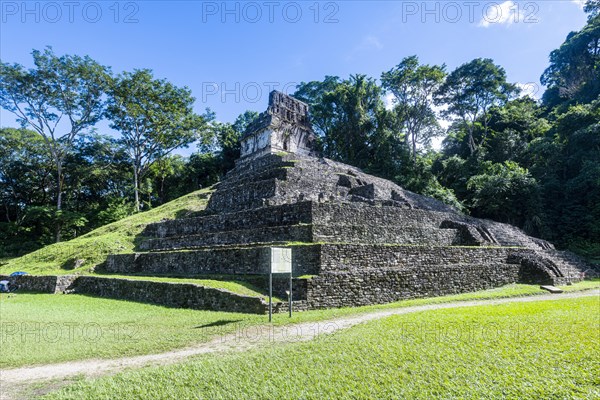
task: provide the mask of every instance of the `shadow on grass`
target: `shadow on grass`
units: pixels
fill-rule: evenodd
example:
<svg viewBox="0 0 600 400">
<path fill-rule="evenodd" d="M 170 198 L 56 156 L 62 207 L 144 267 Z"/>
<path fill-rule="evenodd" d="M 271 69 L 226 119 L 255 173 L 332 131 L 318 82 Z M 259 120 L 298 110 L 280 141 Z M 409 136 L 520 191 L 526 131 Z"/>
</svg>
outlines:
<svg viewBox="0 0 600 400">
<path fill-rule="evenodd" d="M 242 320 L 220 320 L 214 322 L 201 325 L 193 327 L 193 329 L 200 329 L 205 328 L 218 327 L 228 325 L 234 323 L 242 322 Z"/>
</svg>

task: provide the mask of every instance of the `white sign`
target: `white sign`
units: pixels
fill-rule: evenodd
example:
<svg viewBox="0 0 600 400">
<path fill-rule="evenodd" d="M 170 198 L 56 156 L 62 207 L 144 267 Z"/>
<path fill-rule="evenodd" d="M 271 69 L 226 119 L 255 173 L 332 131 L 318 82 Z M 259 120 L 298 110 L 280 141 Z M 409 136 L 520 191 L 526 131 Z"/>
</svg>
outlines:
<svg viewBox="0 0 600 400">
<path fill-rule="evenodd" d="M 271 273 L 292 273 L 292 248 L 279 248 L 271 247 Z"/>
</svg>

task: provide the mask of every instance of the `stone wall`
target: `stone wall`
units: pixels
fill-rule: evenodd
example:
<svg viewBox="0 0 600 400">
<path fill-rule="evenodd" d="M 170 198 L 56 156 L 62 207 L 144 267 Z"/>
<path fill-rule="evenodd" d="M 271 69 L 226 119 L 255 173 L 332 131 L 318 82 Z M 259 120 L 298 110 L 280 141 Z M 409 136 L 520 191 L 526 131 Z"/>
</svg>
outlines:
<svg viewBox="0 0 600 400">
<path fill-rule="evenodd" d="M 545 252 L 522 248 L 436 247 L 357 245 L 341 245 L 328 244 L 320 246 L 321 260 L 321 273 L 306 281 L 306 309 L 355 306 L 392 302 L 409 298 L 437 296 L 488 289 L 518 282 L 531 283 L 563 284 L 581 280 L 581 275 L 564 276 L 563 272 Z"/>
<path fill-rule="evenodd" d="M 74 293 L 99 296 L 105 298 L 128 300 L 179 308 L 187 308 L 205 310 L 263 314 L 267 311 L 266 304 L 260 298 L 236 294 L 226 291 L 192 284 L 133 280 L 108 278 L 89 276 L 80 276 L 74 284 Z"/>
<path fill-rule="evenodd" d="M 98 296 L 100 297 L 148 303 L 170 307 L 199 309 L 203 310 L 222 311 L 263 314 L 267 311 L 267 305 L 260 298 L 241 295 L 218 289 L 205 287 L 189 283 L 176 283 L 121 279 L 92 276 L 77 276 L 73 275 L 57 276 L 44 276 L 25 275 L 16 277 L 0 276 L 0 280 L 9 280 L 9 291 L 19 293 L 25 292 L 58 294 L 63 292 Z M 296 283 L 298 296 L 306 295 L 306 283 Z M 285 291 L 281 284 L 278 290 Z"/>
<path fill-rule="evenodd" d="M 519 264 L 488 263 L 484 265 L 452 265 L 421 267 L 413 267 L 402 270 L 392 269 L 375 270 L 371 269 L 360 273 L 354 272 L 322 274 L 308 280 L 307 297 L 307 309 L 338 307 L 359 306 L 392 302 L 405 299 L 423 297 L 429 297 L 488 289 L 517 282 L 519 277 Z"/>
<path fill-rule="evenodd" d="M 316 224 L 327 225 L 352 224 L 353 225 L 369 225 L 373 227 L 395 225 L 399 227 L 404 227 L 409 226 L 414 227 L 418 226 L 433 227 L 439 228 L 442 222 L 447 219 L 457 217 L 452 213 L 428 211 L 415 209 L 407 209 L 396 207 L 374 207 L 361 204 L 343 203 L 345 204 L 327 203 L 313 203 L 312 222 Z"/>
<path fill-rule="evenodd" d="M 286 226 L 264 227 L 258 228 L 191 235 L 164 238 L 150 239 L 143 241 L 140 245 L 140 249 L 146 251 L 159 251 L 179 249 L 187 249 L 210 246 L 237 245 L 246 245 L 259 243 L 280 244 L 291 242 L 313 242 L 313 230 L 311 225 L 290 225 Z"/>
<path fill-rule="evenodd" d="M 515 250 L 510 248 L 454 247 L 432 246 L 409 246 L 349 244 L 324 244 L 320 246 L 321 258 L 321 273 L 328 272 L 359 272 L 368 270 L 399 269 L 440 267 L 444 265 L 461 264 L 484 265 L 492 263 L 506 263 L 509 253 Z"/>
<path fill-rule="evenodd" d="M 456 230 L 452 229 L 441 229 L 424 226 L 420 227 L 410 226 L 376 225 L 356 224 L 357 225 L 328 224 L 330 225 L 312 225 L 312 238 L 314 242 L 329 243 L 357 243 L 423 245 L 450 246 L 450 245 L 461 244 Z"/>
<path fill-rule="evenodd" d="M 582 275 L 564 276 L 565 268 L 558 267 L 554 260 L 561 255 L 552 249 L 552 258 L 548 258 L 546 252 L 520 248 L 481 248 L 477 247 L 409 246 L 334 244 L 293 246 L 294 265 L 322 265 L 319 274 L 311 277 L 294 279 L 294 310 L 300 310 L 335 307 L 358 306 L 391 302 L 410 298 L 436 296 L 481 290 L 517 282 L 559 284 L 580 280 Z M 189 284 L 143 281 L 89 276 L 26 276 L 2 277 L 9 280 L 12 289 L 50 293 L 66 291 L 118 299 L 123 299 L 175 307 L 256 313 L 264 313 L 267 307 L 261 299 L 238 295 L 225 291 Z M 203 274 L 230 271 L 228 275 L 234 275 L 267 289 L 266 268 L 268 264 L 268 246 L 242 249 L 221 249 L 222 254 L 214 255 L 215 250 L 168 253 L 150 253 L 138 256 L 141 261 L 127 259 L 131 255 L 115 256 L 111 265 L 112 271 L 122 273 L 142 272 L 149 275 L 178 275 L 199 276 Z M 288 283 L 286 278 L 275 278 L 274 295 L 284 299 Z M 211 255 L 227 261 L 228 265 L 215 265 Z M 276 311 L 286 311 L 286 304 L 277 304 Z M 180 259 L 184 254 L 190 259 Z M 163 257 L 176 257 L 169 260 Z"/>
<path fill-rule="evenodd" d="M 362 203 L 322 203 L 311 201 L 305 201 L 298 203 L 264 207 L 202 217 L 170 221 L 149 225 L 141 236 L 148 238 L 141 241 L 139 251 L 158 251 L 228 245 L 273 244 L 289 242 L 402 244 L 446 246 L 458 245 L 477 246 L 518 246 L 541 249 L 547 247 L 543 241 L 536 242 L 512 226 L 484 220 L 478 220 L 457 214 L 386 206 L 369 206 Z"/>
<path fill-rule="evenodd" d="M 277 179 L 268 179 L 263 181 L 248 182 L 238 186 L 219 188 L 211 197 L 209 204 L 219 208 L 219 210 L 227 210 L 230 212 L 263 207 L 270 204 L 265 200 L 270 198 L 275 197 L 277 189 Z"/>
<path fill-rule="evenodd" d="M 317 202 L 326 201 L 336 203 L 361 202 L 368 205 L 386 204 L 408 209 L 419 209 L 455 213 L 454 209 L 441 202 L 405 190 L 389 181 L 366 174 L 356 168 L 327 159 L 310 157 L 291 153 L 280 155 L 270 154 L 254 159 L 249 162 L 239 162 L 220 184 L 208 203 L 207 210 L 212 213 L 225 213 L 269 205 L 277 205 L 293 203 L 309 200 Z M 285 169 L 285 175 L 274 179 L 264 179 L 262 173 L 276 168 Z M 362 187 L 369 187 L 373 188 L 367 194 Z M 293 163 L 293 166 L 282 166 L 286 163 Z"/>
<path fill-rule="evenodd" d="M 0 276 L 0 280 L 9 280 L 9 288 L 11 292 L 25 292 L 48 293 L 59 293 L 68 289 L 77 277 L 72 275 L 56 276 L 44 276 L 23 275 L 19 276 Z"/>
<path fill-rule="evenodd" d="M 422 227 L 415 227 L 352 225 L 333 224 L 329 225 L 321 225 L 303 224 L 249 229 L 173 237 L 150 239 L 144 240 L 140 245 L 140 250 L 147 251 L 165 251 L 179 249 L 189 249 L 212 246 L 264 244 L 277 245 L 291 242 L 316 243 L 358 243 L 426 245 L 447 246 L 463 244 L 463 239 L 456 229 L 445 229 Z"/>
<path fill-rule="evenodd" d="M 143 237 L 163 238 L 168 237 L 241 230 L 246 230 L 252 228 L 260 228 L 311 223 L 312 205 L 309 201 L 295 204 L 288 204 L 262 209 L 246 210 L 237 212 L 184 219 L 176 219 L 148 225 L 143 233 Z"/>
<path fill-rule="evenodd" d="M 106 272 L 122 274 L 140 273 L 150 275 L 193 276 L 207 275 L 255 275 L 268 273 L 270 266 L 270 246 L 262 246 L 260 247 L 214 248 L 203 250 L 196 250 L 172 252 L 140 253 L 115 255 L 109 256 L 102 268 Z M 293 269 L 296 275 L 313 275 L 318 273 L 319 260 L 320 254 L 318 246 L 291 246 L 294 250 L 293 263 Z"/>
<path fill-rule="evenodd" d="M 293 270 L 295 276 L 340 272 L 356 272 L 392 269 L 403 270 L 416 267 L 425 268 L 441 268 L 446 265 L 478 265 L 483 267 L 488 264 L 519 263 L 521 259 L 510 261 L 509 254 L 527 254 L 537 259 L 550 257 L 533 250 L 502 247 L 414 246 L 405 245 L 351 244 L 329 244 L 293 245 Z M 252 246 L 238 248 L 226 247 L 187 251 L 144 253 L 115 255 L 109 257 L 103 268 L 106 272 L 124 274 L 138 273 L 152 275 L 189 276 L 214 275 L 259 275 L 268 273 L 270 262 L 270 246 Z M 560 276 L 561 268 L 555 267 L 551 271 L 541 273 Z M 539 264 L 530 264 L 531 269 Z"/>
<path fill-rule="evenodd" d="M 509 256 L 512 252 L 521 250 L 502 248 L 428 247 L 418 246 L 337 245 L 327 244 L 321 246 L 321 274 L 307 281 L 307 308 L 321 308 L 365 305 L 391 302 L 409 298 L 435 296 L 493 288 L 518 281 L 522 267 L 519 262 L 510 263 Z"/>
</svg>

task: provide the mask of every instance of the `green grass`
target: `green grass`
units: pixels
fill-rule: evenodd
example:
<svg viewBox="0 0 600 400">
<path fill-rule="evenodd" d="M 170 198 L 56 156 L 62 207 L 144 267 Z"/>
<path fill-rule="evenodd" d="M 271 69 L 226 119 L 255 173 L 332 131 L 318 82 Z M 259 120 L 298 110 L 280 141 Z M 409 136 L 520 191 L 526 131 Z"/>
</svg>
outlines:
<svg viewBox="0 0 600 400">
<path fill-rule="evenodd" d="M 584 281 L 570 285 L 566 286 L 560 286 L 560 288 L 564 290 L 566 292 L 571 292 L 589 289 L 598 288 L 600 287 L 600 278 L 595 278 L 593 279 Z"/>
<path fill-rule="evenodd" d="M 257 315 L 202 311 L 186 309 L 175 309 L 145 304 L 77 295 L 21 294 L 9 298 L 6 294 L 0 297 L 0 346 L 2 353 L 0 364 L 1 368 L 93 358 L 112 358 L 130 355 L 146 354 L 165 351 L 205 341 L 222 331 L 227 331 L 226 324 L 245 323 L 253 324 L 264 322 L 265 318 Z"/>
<path fill-rule="evenodd" d="M 2 368 L 94 358 L 111 358 L 162 352 L 204 342 L 216 336 L 233 332 L 241 328 L 267 323 L 267 316 L 168 308 L 146 304 L 77 295 L 23 294 L 11 295 L 1 294 L 0 299 L 0 346 L 2 353 L 0 364 Z M 433 298 L 407 300 L 389 304 L 364 307 L 320 310 L 295 313 L 291 319 L 286 314 L 276 314 L 273 322 L 277 325 L 316 321 L 386 309 L 465 300 L 488 299 L 548 293 L 536 286 L 515 284 L 485 291 Z M 600 281 L 579 283 L 569 287 L 572 291 L 600 286 Z"/>
<path fill-rule="evenodd" d="M 177 365 L 145 368 L 95 380 L 83 380 L 47 397 L 51 399 L 140 398 L 199 398 L 222 399 L 246 398 L 259 399 L 284 398 L 319 399 L 328 398 L 404 398 L 417 399 L 444 398 L 478 399 L 563 398 L 591 399 L 600 397 L 600 337 L 592 333 L 600 330 L 600 298 L 585 298 L 440 310 L 395 316 L 361 325 L 305 343 L 289 343 L 246 352 L 201 356 Z"/>
<path fill-rule="evenodd" d="M 109 254 L 129 253 L 134 250 L 136 243 L 146 225 L 166 219 L 170 219 L 188 216 L 203 210 L 211 193 L 211 189 L 203 189 L 189 194 L 146 212 L 139 213 L 99 228 L 73 240 L 47 246 L 39 250 L 9 261 L 0 265 L 0 274 L 7 274 L 17 271 L 25 271 L 31 274 L 42 275 L 54 275 L 92 272 L 93 267 L 103 262 Z M 70 269 L 75 261 L 83 258 L 85 262 L 80 268 Z"/>
</svg>

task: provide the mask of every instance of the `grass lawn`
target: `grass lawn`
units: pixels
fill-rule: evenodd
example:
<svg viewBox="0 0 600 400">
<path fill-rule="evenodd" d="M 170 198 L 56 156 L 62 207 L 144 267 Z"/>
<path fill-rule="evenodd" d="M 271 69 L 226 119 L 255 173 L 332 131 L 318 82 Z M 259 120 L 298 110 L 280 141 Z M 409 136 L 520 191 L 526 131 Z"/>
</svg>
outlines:
<svg viewBox="0 0 600 400">
<path fill-rule="evenodd" d="M 227 323 L 255 323 L 264 322 L 264 317 L 254 315 L 169 308 L 132 302 L 77 295 L 19 294 L 10 298 L 3 294 L 0 300 L 0 346 L 2 353 L 0 368 L 51 363 L 90 358 L 115 358 L 123 356 L 156 353 L 204 341 L 225 328 Z"/>
<path fill-rule="evenodd" d="M 0 346 L 2 353 L 0 368 L 52 363 L 92 358 L 115 358 L 124 356 L 157 353 L 203 342 L 217 335 L 231 333 L 242 327 L 267 323 L 266 316 L 169 308 L 132 302 L 77 295 L 21 294 L 10 296 L 2 294 L 0 298 Z M 316 321 L 383 309 L 454 301 L 499 298 L 547 293 L 536 286 L 515 284 L 485 291 L 433 298 L 408 300 L 382 305 L 353 308 L 319 310 L 297 313 L 291 318 L 284 314 L 274 315 L 274 323 L 278 325 L 300 322 Z M 600 281 L 587 281 L 564 288 L 579 290 L 600 286 Z"/>
<path fill-rule="evenodd" d="M 111 254 L 126 253 L 133 252 L 136 242 L 146 225 L 166 219 L 181 218 L 204 210 L 212 189 L 204 189 L 186 195 L 149 211 L 139 213 L 110 224 L 101 227 L 77 238 L 66 242 L 50 245 L 21 257 L 8 260 L 0 264 L 0 274 L 9 274 L 16 271 L 25 271 L 34 275 L 54 275 L 80 273 L 89 273 L 94 266 L 105 261 L 106 257 Z M 80 268 L 72 269 L 74 262 L 80 259 L 86 260 Z"/>
<path fill-rule="evenodd" d="M 600 337 L 596 334 L 600 328 L 600 298 L 582 298 L 440 310 L 395 316 L 357 326 L 311 342 L 276 345 L 248 352 L 200 356 L 178 365 L 145 368 L 95 380 L 83 380 L 48 396 L 49 399 L 142 398 L 278 399 L 283 398 L 321 399 L 328 398 L 398 398 L 422 399 L 439 398 L 482 399 L 564 399 L 568 398 L 591 399 L 600 397 Z"/>
</svg>

